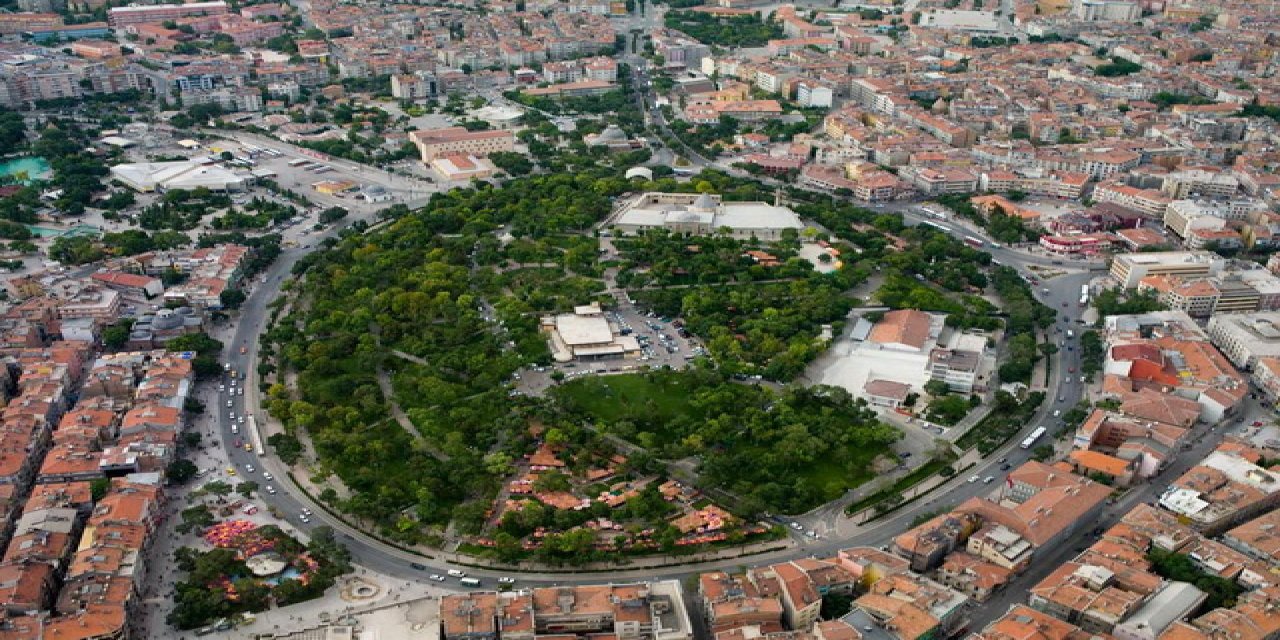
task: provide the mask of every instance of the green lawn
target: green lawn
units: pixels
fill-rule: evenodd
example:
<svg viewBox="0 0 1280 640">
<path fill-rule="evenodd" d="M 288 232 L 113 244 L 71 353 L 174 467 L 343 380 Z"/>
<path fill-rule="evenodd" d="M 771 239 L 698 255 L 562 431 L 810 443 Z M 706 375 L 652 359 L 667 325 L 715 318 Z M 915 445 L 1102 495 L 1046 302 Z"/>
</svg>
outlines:
<svg viewBox="0 0 1280 640">
<path fill-rule="evenodd" d="M 691 413 L 689 392 L 680 383 L 680 377 L 667 373 L 629 374 L 585 377 L 563 384 L 557 392 L 570 408 L 588 413 L 606 421 L 617 421 L 631 418 L 637 415 L 644 415 L 663 422 Z"/>
<path fill-rule="evenodd" d="M 873 479 L 877 476 L 872 470 L 872 461 L 884 451 L 877 449 L 864 449 L 862 450 L 850 450 L 849 454 L 860 463 L 858 473 L 851 475 L 847 472 L 843 464 L 839 464 L 828 458 L 820 459 L 799 474 L 807 483 L 819 489 L 828 500 L 836 499 L 847 491 Z"/>
</svg>

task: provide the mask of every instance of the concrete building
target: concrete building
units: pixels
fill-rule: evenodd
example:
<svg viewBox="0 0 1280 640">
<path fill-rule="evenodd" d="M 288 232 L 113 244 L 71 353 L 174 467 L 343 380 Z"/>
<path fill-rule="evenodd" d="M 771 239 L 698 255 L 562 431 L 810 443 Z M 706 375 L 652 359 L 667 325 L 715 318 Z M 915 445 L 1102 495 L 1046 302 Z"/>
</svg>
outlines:
<svg viewBox="0 0 1280 640">
<path fill-rule="evenodd" d="M 133 5 L 108 9 L 108 22 L 112 28 L 118 29 L 132 25 L 151 23 L 157 23 L 191 17 L 224 15 L 228 13 L 228 5 L 220 0 L 215 1 L 180 4 Z"/>
<path fill-rule="evenodd" d="M 1220 314 L 1211 317 L 1207 326 L 1207 332 L 1214 345 L 1238 368 L 1246 370 L 1253 370 L 1261 357 L 1280 357 L 1280 312 L 1260 312 L 1258 313 L 1242 313 Z"/>
<path fill-rule="evenodd" d="M 246 178 L 217 165 L 186 161 L 174 161 L 172 162 L 134 163 L 116 165 L 110 168 L 112 178 L 128 187 L 140 192 L 146 192 L 177 190 L 189 190 L 203 187 L 215 191 L 238 191 L 244 189 Z"/>
<path fill-rule="evenodd" d="M 597 360 L 626 357 L 640 352 L 640 345 L 634 336 L 621 335 L 617 329 L 604 315 L 598 303 L 575 307 L 573 312 L 542 318 L 542 328 L 547 334 L 553 357 L 557 362 L 567 362 L 575 360 Z"/>
<path fill-rule="evenodd" d="M 1151 276 L 1162 275 L 1186 277 L 1199 277 L 1220 273 L 1225 268 L 1226 260 L 1214 253 L 1205 251 L 1178 251 L 1128 254 L 1114 256 L 1110 270 L 1111 276 L 1125 289 L 1135 289 L 1142 279 Z"/>
<path fill-rule="evenodd" d="M 409 135 L 411 141 L 418 147 L 422 162 L 429 163 L 437 158 L 453 154 L 462 154 L 483 157 L 491 153 L 515 151 L 515 135 L 510 131 L 469 131 L 463 127 L 450 127 L 441 129 L 412 131 Z"/>
<path fill-rule="evenodd" d="M 1131 0 L 1072 0 L 1071 17 L 1088 22 L 1133 22 L 1138 20 L 1142 13 L 1142 3 Z"/>
<path fill-rule="evenodd" d="M 410 74 L 395 74 L 391 76 L 391 88 L 393 97 L 400 100 L 415 101 L 424 101 L 435 97 L 439 94 L 438 85 L 434 75 L 422 71 Z"/>
<path fill-rule="evenodd" d="M 755 238 L 768 241 L 781 239 L 787 229 L 798 232 L 804 228 L 804 223 L 791 209 L 762 202 L 724 202 L 720 195 L 707 194 L 646 193 L 624 204 L 610 226 L 622 234 L 634 234 L 653 229 L 665 229 L 675 234 L 708 235 L 723 231 L 736 238 L 743 239 Z"/>
<path fill-rule="evenodd" d="M 1237 452 L 1225 451 L 1220 448 L 1173 483 L 1159 499 L 1159 506 L 1175 514 L 1206 535 L 1214 535 L 1280 505 L 1280 473 L 1259 466 L 1239 456 Z"/>
</svg>

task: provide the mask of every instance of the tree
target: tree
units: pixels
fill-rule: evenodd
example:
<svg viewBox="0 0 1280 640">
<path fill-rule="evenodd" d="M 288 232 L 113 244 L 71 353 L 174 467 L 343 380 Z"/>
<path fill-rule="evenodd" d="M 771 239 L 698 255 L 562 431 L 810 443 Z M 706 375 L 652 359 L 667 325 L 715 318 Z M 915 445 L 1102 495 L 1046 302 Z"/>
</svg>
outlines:
<svg viewBox="0 0 1280 640">
<path fill-rule="evenodd" d="M 319 222 L 325 224 L 331 224 L 346 217 L 348 214 L 348 210 L 342 207 L 334 206 L 326 209 L 319 214 L 318 219 Z"/>
<path fill-rule="evenodd" d="M 124 346 L 128 341 L 130 333 L 132 329 L 132 320 L 120 320 L 103 330 L 102 337 L 102 341 L 104 346 L 110 349 L 118 349 Z"/>
<path fill-rule="evenodd" d="M 221 497 L 223 497 L 231 493 L 232 489 L 231 485 L 225 482 L 215 480 L 205 484 L 202 488 L 205 492 Z"/>
<path fill-rule="evenodd" d="M 295 464 L 300 460 L 303 450 L 301 443 L 296 437 L 285 433 L 277 433 L 267 438 L 267 443 L 272 446 L 277 456 L 287 465 L 291 466 Z"/>
<path fill-rule="evenodd" d="M 111 480 L 107 478 L 96 478 L 90 482 L 91 497 L 94 502 L 101 500 L 109 491 L 111 487 Z"/>
<path fill-rule="evenodd" d="M 950 388 L 948 384 L 941 380 L 930 380 L 924 384 L 924 391 L 931 396 L 936 398 L 950 394 Z"/>
<path fill-rule="evenodd" d="M 176 484 L 183 484 L 194 478 L 198 470 L 195 464 L 189 460 L 179 459 L 171 463 L 166 470 L 166 474 L 170 481 Z"/>
<path fill-rule="evenodd" d="M 202 529 L 211 525 L 215 522 L 215 517 L 207 505 L 197 505 L 183 510 L 180 515 L 182 522 L 176 527 L 179 532 L 183 534 Z"/>
<path fill-rule="evenodd" d="M 220 301 L 223 307 L 227 309 L 237 309 L 247 298 L 246 294 L 239 288 L 226 288 L 220 294 Z"/>
<path fill-rule="evenodd" d="M 489 155 L 488 158 L 493 164 L 510 175 L 516 177 L 528 175 L 533 169 L 533 164 L 522 154 L 511 152 L 496 152 Z"/>
<path fill-rule="evenodd" d="M 26 142 L 26 133 L 25 120 L 21 114 L 8 109 L 0 109 L 0 148 L 11 150 L 22 148 Z"/>
<path fill-rule="evenodd" d="M 237 484 L 235 488 L 235 492 L 249 499 L 259 488 L 258 482 L 250 480 Z"/>
</svg>

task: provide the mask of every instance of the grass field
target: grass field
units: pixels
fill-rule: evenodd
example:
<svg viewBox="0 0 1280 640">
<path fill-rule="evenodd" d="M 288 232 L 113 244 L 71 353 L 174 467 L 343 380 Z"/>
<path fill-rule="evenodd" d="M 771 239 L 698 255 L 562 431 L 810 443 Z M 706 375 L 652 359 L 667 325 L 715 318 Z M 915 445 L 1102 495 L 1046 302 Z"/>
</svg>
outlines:
<svg viewBox="0 0 1280 640">
<path fill-rule="evenodd" d="M 691 414 L 690 398 L 678 375 L 655 373 L 647 376 L 643 374 L 630 374 L 586 377 L 562 385 L 557 392 L 570 408 L 590 414 L 607 423 L 630 419 L 642 414 L 653 424 L 667 423 L 676 417 Z M 661 437 L 671 437 L 673 434 L 657 433 Z"/>
</svg>

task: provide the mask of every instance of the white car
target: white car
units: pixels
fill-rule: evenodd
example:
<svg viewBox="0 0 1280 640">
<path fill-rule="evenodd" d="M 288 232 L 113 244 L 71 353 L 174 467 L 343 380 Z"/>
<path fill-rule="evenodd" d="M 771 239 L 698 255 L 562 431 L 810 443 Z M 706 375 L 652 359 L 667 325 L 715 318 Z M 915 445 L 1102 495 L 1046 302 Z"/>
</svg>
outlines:
<svg viewBox="0 0 1280 640">
<path fill-rule="evenodd" d="M 231 426 L 231 431 L 234 435 L 239 433 L 239 429 L 237 425 L 233 424 Z"/>
<path fill-rule="evenodd" d="M 967 480 L 969 483 L 973 483 L 977 482 L 980 478 L 978 475 L 972 475 Z"/>
<path fill-rule="evenodd" d="M 428 579 L 439 582 L 446 582 L 446 577 L 436 574 L 431 574 Z"/>
<path fill-rule="evenodd" d="M 234 404 L 232 400 L 228 400 L 226 406 L 229 408 L 234 406 Z"/>
<path fill-rule="evenodd" d="M 241 396 L 245 395 L 244 394 L 244 390 L 242 386 L 241 388 L 237 389 L 237 391 L 236 395 Z"/>
<path fill-rule="evenodd" d="M 274 479 L 273 475 L 269 472 L 264 471 L 263 474 L 264 479 L 268 481 L 272 481 Z"/>
<path fill-rule="evenodd" d="M 310 522 L 310 518 L 304 514 L 301 514 L 298 516 L 300 521 L 304 523 L 308 523 Z"/>
<path fill-rule="evenodd" d="M 250 474 L 252 474 L 256 472 L 256 468 L 251 464 L 247 464 L 245 467 L 246 472 Z"/>
</svg>

